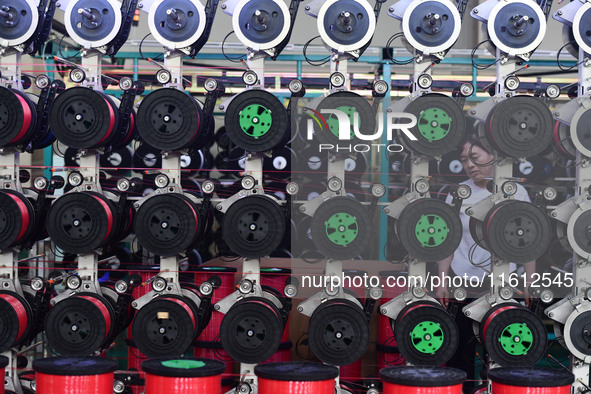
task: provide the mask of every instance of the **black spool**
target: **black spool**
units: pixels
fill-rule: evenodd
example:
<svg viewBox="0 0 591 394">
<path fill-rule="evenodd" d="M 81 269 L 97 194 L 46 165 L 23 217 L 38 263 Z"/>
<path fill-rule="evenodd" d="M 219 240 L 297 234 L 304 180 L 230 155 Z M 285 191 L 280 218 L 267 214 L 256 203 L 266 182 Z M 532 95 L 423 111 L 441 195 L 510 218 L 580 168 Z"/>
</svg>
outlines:
<svg viewBox="0 0 591 394">
<path fill-rule="evenodd" d="M 50 109 L 50 128 L 58 140 L 69 147 L 79 149 L 89 149 L 109 146 L 115 137 L 118 127 L 118 109 L 110 97 L 101 92 L 82 87 L 75 87 L 66 90 L 56 97 Z"/>
<path fill-rule="evenodd" d="M 202 232 L 203 224 L 197 207 L 188 196 L 178 193 L 169 193 L 154 196 L 146 200 L 137 211 L 134 223 L 134 230 L 140 244 L 149 251 L 155 254 L 163 256 L 172 256 L 193 248 Z"/>
<path fill-rule="evenodd" d="M 371 238 L 371 219 L 366 209 L 360 203 L 349 197 L 335 197 L 328 200 L 320 205 L 312 218 L 311 229 L 312 240 L 316 246 L 317 250 L 329 258 L 340 259 L 351 259 L 358 255 L 363 254 Z"/>
<path fill-rule="evenodd" d="M 269 359 L 279 348 L 284 328 L 284 323 L 279 310 L 273 302 L 265 298 L 259 297 L 249 297 L 239 301 L 233 305 L 223 318 L 220 328 L 220 340 L 225 351 L 234 359 L 240 362 L 256 364 Z"/>
<path fill-rule="evenodd" d="M 279 204 L 270 198 L 262 195 L 252 195 L 238 200 L 231 205 L 225 214 L 222 227 L 222 234 L 226 243 L 234 253 L 249 258 L 258 258 L 266 256 L 278 248 L 285 232 L 285 216 Z"/>
<path fill-rule="evenodd" d="M 327 364 L 340 366 L 352 364 L 363 356 L 369 344 L 369 325 L 361 308 L 351 301 L 344 299 L 334 299 L 323 303 L 315 310 L 310 319 L 308 337 L 310 348 L 316 357 Z"/>
<path fill-rule="evenodd" d="M 143 99 L 138 110 L 137 119 L 138 131 L 143 140 L 153 147 L 163 150 L 177 150 L 190 147 L 195 148 L 201 147 L 206 141 L 203 129 L 204 120 L 201 107 L 196 100 L 184 92 L 173 88 L 157 89 Z"/>
<path fill-rule="evenodd" d="M 455 322 L 449 313 L 438 303 L 426 301 L 419 301 L 408 305 L 400 312 L 395 322 L 391 321 L 394 334 L 397 340 L 397 346 L 404 359 L 414 365 L 421 366 L 440 366 L 449 360 L 456 351 L 459 341 L 459 333 Z M 422 335 L 424 331 L 429 337 Z"/>
<path fill-rule="evenodd" d="M 532 157 L 543 153 L 551 143 L 554 133 L 554 122 L 551 112 L 543 101 L 530 96 L 515 96 L 498 103 L 489 114 L 485 126 L 485 135 L 487 140 L 493 148 L 508 157 L 517 158 Z"/>
<path fill-rule="evenodd" d="M 117 231 L 119 223 L 113 203 L 103 195 L 93 192 L 72 192 L 64 195 L 55 200 L 49 210 L 47 218 L 47 230 L 53 242 L 61 249 L 66 252 L 79 254 L 92 252 L 102 246 L 107 245 Z"/>
<path fill-rule="evenodd" d="M 142 353 L 149 357 L 173 357 L 180 356 L 189 350 L 196 337 L 199 324 L 197 312 L 198 308 L 190 298 L 167 294 L 150 301 L 137 312 L 132 325 L 132 336 L 135 344 Z"/>
<path fill-rule="evenodd" d="M 250 152 L 265 152 L 276 148 L 284 144 L 289 133 L 289 121 L 285 107 L 274 95 L 266 91 L 253 89 L 240 94 L 233 99 L 228 106 L 225 116 L 225 127 L 227 135 L 236 146 Z"/>
<path fill-rule="evenodd" d="M 405 207 L 396 223 L 396 233 L 402 243 L 411 256 L 423 261 L 436 261 L 443 256 L 450 256 L 457 248 L 461 241 L 462 234 L 461 230 L 462 226 L 459 216 L 453 208 L 444 202 L 436 199 L 418 199 Z"/>
<path fill-rule="evenodd" d="M 48 313 L 45 324 L 45 331 L 49 345 L 55 353 L 65 355 L 90 355 L 107 345 L 115 329 L 114 311 L 110 302 L 104 298 L 94 293 L 78 293 L 57 303 Z"/>
<path fill-rule="evenodd" d="M 400 132 L 400 138 L 403 145 L 407 147 L 412 151 L 422 155 L 431 156 L 436 156 L 443 155 L 458 147 L 464 137 L 466 128 L 466 121 L 462 109 L 455 100 L 447 96 L 440 94 L 431 93 L 421 96 L 414 100 L 406 107 L 405 112 L 415 115 L 417 119 L 417 125 L 409 129 L 410 133 L 418 140 L 413 141 L 404 132 Z"/>
</svg>

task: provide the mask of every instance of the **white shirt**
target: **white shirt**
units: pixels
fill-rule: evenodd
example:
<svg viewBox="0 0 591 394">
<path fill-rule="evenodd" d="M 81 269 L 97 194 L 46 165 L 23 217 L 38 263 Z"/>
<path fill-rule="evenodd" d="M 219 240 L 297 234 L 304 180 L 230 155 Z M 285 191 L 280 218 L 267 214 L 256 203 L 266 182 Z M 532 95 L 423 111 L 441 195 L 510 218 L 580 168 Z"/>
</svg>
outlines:
<svg viewBox="0 0 591 394">
<path fill-rule="evenodd" d="M 485 188 L 477 186 L 472 179 L 468 179 L 460 184 L 470 186 L 472 193 L 468 199 L 464 200 L 459 215 L 462 223 L 463 231 L 462 239 L 459 246 L 455 252 L 451 265 L 452 270 L 457 275 L 462 277 L 465 273 L 468 277 L 475 276 L 481 278 L 490 272 L 490 259 L 491 253 L 475 244 L 469 229 L 469 224 L 470 216 L 466 215 L 465 210 L 470 206 L 475 204 L 491 195 L 491 193 Z M 532 202 L 523 186 L 518 184 L 515 199 L 528 202 Z M 511 272 L 516 269 L 516 265 L 511 262 L 510 267 Z M 446 201 L 449 205 L 452 200 L 451 195 L 448 195 Z M 482 268 L 472 264 L 471 260 L 475 265 L 486 261 Z M 472 253 L 469 252 L 472 247 Z M 472 260 L 468 257 L 471 255 Z"/>
</svg>

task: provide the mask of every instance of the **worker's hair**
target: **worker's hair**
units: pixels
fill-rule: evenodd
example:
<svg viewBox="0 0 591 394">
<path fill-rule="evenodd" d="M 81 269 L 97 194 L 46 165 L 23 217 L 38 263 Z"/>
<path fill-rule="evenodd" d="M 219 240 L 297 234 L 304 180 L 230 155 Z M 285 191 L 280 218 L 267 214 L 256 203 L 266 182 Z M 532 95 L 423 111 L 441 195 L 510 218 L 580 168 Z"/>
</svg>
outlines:
<svg viewBox="0 0 591 394">
<path fill-rule="evenodd" d="M 467 133 L 462 140 L 458 147 L 458 151 L 461 153 L 466 145 L 467 144 L 469 144 L 469 146 L 475 146 L 480 148 L 486 152 L 490 154 L 492 154 L 491 153 L 487 147 L 483 144 L 479 136 L 475 133 Z"/>
</svg>

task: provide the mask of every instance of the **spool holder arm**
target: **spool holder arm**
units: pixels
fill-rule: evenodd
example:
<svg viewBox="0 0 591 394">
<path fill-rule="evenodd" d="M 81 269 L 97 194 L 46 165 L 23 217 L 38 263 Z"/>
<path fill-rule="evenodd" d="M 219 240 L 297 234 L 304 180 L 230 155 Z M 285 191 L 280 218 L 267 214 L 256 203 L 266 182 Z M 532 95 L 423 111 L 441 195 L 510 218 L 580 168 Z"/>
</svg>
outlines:
<svg viewBox="0 0 591 394">
<path fill-rule="evenodd" d="M 133 21 L 133 17 L 138 4 L 138 0 L 123 0 L 121 7 L 122 21 L 118 34 L 108 46 L 106 53 L 111 56 L 115 56 L 119 50 L 125 43 L 128 40 L 132 25 Z"/>
<path fill-rule="evenodd" d="M 206 20 L 205 23 L 205 29 L 203 33 L 196 43 L 191 46 L 189 56 L 194 58 L 207 42 L 209 38 L 213 24 L 214 18 L 216 13 L 219 0 L 207 0 L 205 7 Z"/>
<path fill-rule="evenodd" d="M 44 15 L 44 17 L 41 21 L 40 25 L 40 29 L 38 30 L 38 34 L 34 35 L 34 38 L 27 47 L 27 54 L 34 55 L 38 52 L 40 52 L 42 46 L 48 39 L 51 32 L 53 19 L 55 13 L 57 0 L 50 0 L 47 4 L 45 0 L 40 3 L 38 10 L 40 15 Z"/>
<path fill-rule="evenodd" d="M 273 60 L 276 60 L 281 53 L 285 47 L 289 42 L 295 23 L 298 9 L 300 4 L 303 0 L 291 0 L 289 5 L 290 21 L 290 28 L 288 33 L 284 40 L 280 43 L 274 48 L 271 56 L 269 57 Z"/>
</svg>

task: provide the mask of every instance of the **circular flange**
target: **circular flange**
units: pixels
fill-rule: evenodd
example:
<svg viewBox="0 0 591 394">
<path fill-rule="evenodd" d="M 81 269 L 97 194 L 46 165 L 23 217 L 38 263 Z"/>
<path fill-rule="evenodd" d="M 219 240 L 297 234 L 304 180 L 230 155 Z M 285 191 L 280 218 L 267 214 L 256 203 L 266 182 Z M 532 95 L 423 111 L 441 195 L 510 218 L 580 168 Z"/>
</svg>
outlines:
<svg viewBox="0 0 591 394">
<path fill-rule="evenodd" d="M 405 38 L 412 47 L 426 55 L 441 52 L 451 48 L 458 38 L 461 30 L 461 17 L 455 6 L 448 0 L 430 0 L 426 1 L 412 1 L 406 9 L 402 18 L 402 28 Z"/>
<path fill-rule="evenodd" d="M 573 145 L 584 155 L 591 158 L 591 110 L 581 106 L 574 114 L 570 124 L 570 135 Z"/>
<path fill-rule="evenodd" d="M 591 305 L 585 304 L 572 311 L 564 324 L 563 333 L 564 343 L 566 347 L 573 355 L 579 359 L 587 361 L 591 358 Z"/>
<path fill-rule="evenodd" d="M 318 306 L 310 318 L 308 333 L 308 338 L 310 349 L 314 355 L 324 363 L 337 366 L 348 365 L 360 359 L 366 351 L 369 344 L 369 325 L 361 309 L 352 302 L 344 299 L 332 299 Z"/>
<path fill-rule="evenodd" d="M 458 214 L 451 206 L 440 200 L 426 198 L 416 200 L 405 207 L 396 223 L 396 234 L 411 256 L 422 261 L 436 261 L 444 256 L 452 255 L 461 242 L 462 225 Z"/>
<path fill-rule="evenodd" d="M 264 152 L 278 147 L 284 144 L 289 132 L 289 127 L 286 109 L 276 96 L 263 90 L 249 90 L 238 95 L 230 102 L 225 115 L 225 124 L 227 135 L 235 145 L 249 152 Z"/>
<path fill-rule="evenodd" d="M 249 258 L 259 258 L 269 255 L 279 247 L 285 231 L 285 216 L 279 204 L 270 198 L 262 195 L 251 195 L 238 200 L 231 205 L 225 214 L 222 227 L 222 232 L 224 240 L 232 251 L 241 256 Z"/>
<path fill-rule="evenodd" d="M 188 47 L 195 43 L 201 36 L 205 29 L 206 22 L 205 9 L 201 2 L 197 1 L 167 0 L 156 0 L 151 7 L 148 16 L 148 24 L 150 31 L 156 40 L 164 46 L 170 49 L 176 49 Z"/>
<path fill-rule="evenodd" d="M 0 147 L 27 144 L 36 128 L 36 122 L 37 116 L 36 111 L 36 107 L 28 97 L 27 95 L 21 92 L 3 87 L 0 87 Z"/>
<path fill-rule="evenodd" d="M 339 111 L 345 114 L 348 119 L 349 137 L 353 143 L 358 140 L 355 135 L 353 127 L 355 119 L 355 114 L 357 114 L 358 129 L 361 134 L 368 135 L 373 135 L 376 130 L 376 121 L 375 112 L 367 100 L 356 93 L 345 91 L 340 91 L 329 95 L 323 99 L 315 109 L 315 115 L 317 119 L 319 114 L 322 118 L 313 122 L 315 136 L 320 144 L 337 144 L 344 141 L 338 138 L 342 131 L 340 127 L 338 116 L 327 111 Z"/>
<path fill-rule="evenodd" d="M 269 49 L 276 47 L 287 37 L 290 29 L 291 20 L 289 10 L 285 2 L 278 0 L 242 0 L 237 5 L 233 13 L 232 22 L 234 31 L 239 40 L 247 47 L 257 51 Z"/>
<path fill-rule="evenodd" d="M 574 145 L 570 134 L 571 132 L 570 126 L 566 124 L 556 120 L 554 128 L 553 140 L 556 151 L 561 154 L 564 158 L 569 159 L 575 159 L 576 155 L 576 149 Z"/>
<path fill-rule="evenodd" d="M 73 40 L 84 47 L 97 48 L 109 44 L 116 36 L 119 32 L 122 23 L 121 8 L 121 3 L 115 0 L 79 0 L 69 2 L 65 10 L 64 21 L 65 26 L 68 33 Z"/>
<path fill-rule="evenodd" d="M 361 48 L 370 42 L 374 34 L 376 26 L 376 20 L 374 12 L 370 4 L 365 0 L 328 0 L 322 4 L 317 17 L 317 23 L 318 31 L 325 44 L 339 52 L 347 52 L 356 50 Z"/>
<path fill-rule="evenodd" d="M 253 364 L 259 363 L 268 359 L 276 352 L 280 345 L 284 327 L 283 320 L 277 307 L 270 301 L 261 297 L 249 297 L 239 301 L 231 307 L 222 320 L 220 328 L 220 340 L 225 351 L 234 359 L 239 362 Z"/>
<path fill-rule="evenodd" d="M 4 47 L 16 46 L 24 43 L 30 39 L 37 30 L 39 19 L 38 10 L 38 6 L 30 0 L 0 0 L 0 9 L 9 14 L 7 17 L 0 17 L 0 41 Z"/>
<path fill-rule="evenodd" d="M 404 133 L 400 133 L 401 142 L 409 149 L 419 154 L 430 156 L 435 156 L 442 155 L 456 149 L 464 137 L 466 126 L 466 122 L 464 114 L 461 108 L 453 99 L 447 96 L 439 94 L 426 94 L 415 99 L 406 107 L 405 112 L 415 115 L 417 119 L 417 125 L 408 130 L 418 139 L 413 141 Z"/>
<path fill-rule="evenodd" d="M 155 148 L 166 150 L 176 150 L 191 147 L 198 142 L 201 135 L 200 131 L 203 118 L 202 110 L 195 99 L 180 90 L 172 88 L 154 90 L 141 103 L 137 113 L 138 131 L 143 140 Z"/>
<path fill-rule="evenodd" d="M 198 318 L 196 307 L 193 302 L 184 297 L 172 295 L 164 295 L 149 302 L 138 311 L 132 323 L 132 336 L 136 346 L 142 353 L 149 357 L 174 357 L 183 355 L 191 346 L 197 334 Z"/>
<path fill-rule="evenodd" d="M 459 340 L 459 335 L 457 327 L 453 319 L 445 309 L 433 302 L 419 301 L 406 306 L 399 314 L 397 319 L 393 325 L 393 329 L 400 352 L 404 359 L 417 366 L 440 366 L 451 358 L 457 347 Z"/>
<path fill-rule="evenodd" d="M 63 300 L 55 305 L 48 313 L 45 324 L 45 331 L 49 345 L 56 353 L 66 355 L 90 355 L 103 347 L 115 328 L 114 312 L 110 303 L 99 295 L 88 293 L 80 293 Z"/>
<path fill-rule="evenodd" d="M 179 193 L 170 193 L 152 196 L 144 202 L 137 212 L 134 222 L 134 227 L 139 243 L 147 250 L 157 255 L 164 256 L 173 256 L 192 248 L 199 239 L 202 222 L 197 208 L 189 198 Z"/>
<path fill-rule="evenodd" d="M 32 315 L 31 309 L 27 301 L 15 292 L 7 291 L 0 291 L 0 351 L 4 352 L 17 345 L 26 338 L 31 327 Z"/>
<path fill-rule="evenodd" d="M 546 327 L 537 315 L 517 303 L 495 305 L 484 315 L 479 328 L 479 337 L 484 347 L 492 359 L 501 366 L 513 367 L 518 366 L 532 366 L 545 354 L 547 343 Z"/>
<path fill-rule="evenodd" d="M 551 113 L 546 104 L 534 97 L 528 96 L 515 96 L 499 102 L 489 114 L 486 124 L 485 131 L 486 140 L 498 151 L 507 157 L 518 158 L 532 157 L 542 153 L 548 147 L 552 140 L 554 132 L 554 121 Z"/>
<path fill-rule="evenodd" d="M 25 241 L 32 231 L 35 224 L 35 213 L 33 207 L 29 201 L 25 196 L 18 192 L 10 190 L 0 190 L 0 251 L 14 246 L 21 242 Z"/>
<path fill-rule="evenodd" d="M 482 229 L 485 240 L 491 252 L 505 261 L 524 263 L 537 259 L 542 256 L 550 243 L 552 230 L 549 218 L 539 207 L 529 202 L 509 200 L 498 204 L 487 213 L 482 224 Z"/>
<path fill-rule="evenodd" d="M 591 30 L 589 27 L 591 23 L 591 4 L 583 3 L 576 13 L 573 19 L 572 26 L 572 34 L 577 45 L 584 50 L 585 53 L 590 54 L 591 52 Z"/>
<path fill-rule="evenodd" d="M 587 209 L 582 210 L 578 208 L 571 216 L 567 224 L 566 234 L 569 244 L 576 253 L 584 259 L 591 258 L 591 210 Z"/>
<path fill-rule="evenodd" d="M 370 242 L 372 229 L 370 216 L 362 204 L 349 197 L 333 197 L 320 205 L 313 216 L 310 229 L 312 239 L 318 251 L 329 258 L 338 259 L 351 259 L 363 253 Z"/>
<path fill-rule="evenodd" d="M 107 146 L 113 138 L 118 125 L 118 109 L 112 100 L 103 93 L 83 87 L 74 87 L 67 90 L 57 96 L 50 109 L 50 127 L 57 139 L 69 147 L 80 149 L 86 149 Z"/>
<path fill-rule="evenodd" d="M 546 18 L 540 7 L 536 3 L 529 0 L 508 0 L 499 3 L 491 10 L 487 24 L 487 32 L 494 46 L 498 47 L 502 51 L 510 55 L 524 54 L 529 53 L 536 49 L 543 41 L 546 30 Z"/>
<path fill-rule="evenodd" d="M 90 192 L 71 192 L 60 197 L 54 201 L 49 210 L 47 217 L 47 232 L 54 243 L 62 250 L 69 253 L 89 253 L 105 245 L 112 237 L 118 227 L 118 222 L 113 204 L 101 194 Z"/>
</svg>

